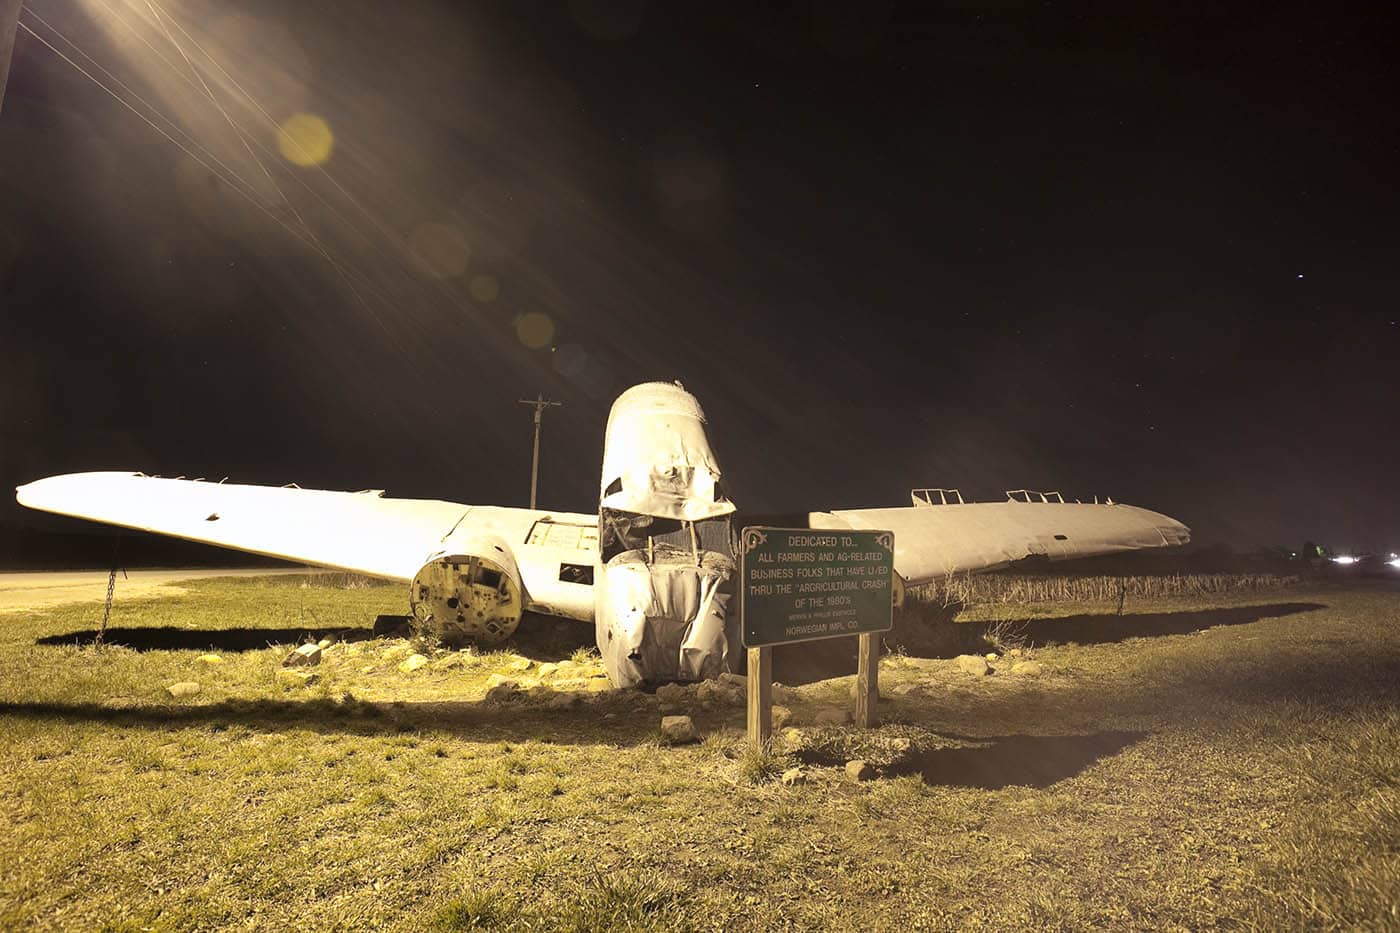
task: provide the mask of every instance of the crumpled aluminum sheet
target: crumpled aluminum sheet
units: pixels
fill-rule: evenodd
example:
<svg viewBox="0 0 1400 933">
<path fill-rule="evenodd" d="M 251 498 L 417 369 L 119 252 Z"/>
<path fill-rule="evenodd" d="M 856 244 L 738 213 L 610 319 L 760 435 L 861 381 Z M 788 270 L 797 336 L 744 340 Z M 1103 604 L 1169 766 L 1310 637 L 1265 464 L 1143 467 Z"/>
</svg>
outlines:
<svg viewBox="0 0 1400 933">
<path fill-rule="evenodd" d="M 680 520 L 698 521 L 732 513 L 735 507 L 717 487 L 721 473 L 704 431 L 705 418 L 697 400 L 678 384 L 654 382 L 637 385 L 622 393 L 612 407 L 605 435 L 600 508 Z"/>
<path fill-rule="evenodd" d="M 716 552 L 702 552 L 698 566 L 692 552 L 663 546 L 656 549 L 649 565 L 645 551 L 627 551 L 610 560 L 601 577 L 596 607 L 596 640 L 610 679 L 619 687 L 633 687 L 643 682 L 694 681 L 712 677 L 735 666 L 742 649 L 738 642 L 738 627 L 729 620 L 730 585 L 736 570 L 732 560 Z"/>
</svg>

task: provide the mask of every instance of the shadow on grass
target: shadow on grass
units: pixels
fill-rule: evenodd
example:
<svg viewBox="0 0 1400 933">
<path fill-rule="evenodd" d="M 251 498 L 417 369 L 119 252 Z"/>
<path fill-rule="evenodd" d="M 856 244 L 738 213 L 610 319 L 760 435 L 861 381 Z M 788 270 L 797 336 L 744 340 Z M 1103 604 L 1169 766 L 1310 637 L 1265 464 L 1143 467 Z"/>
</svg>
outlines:
<svg viewBox="0 0 1400 933">
<path fill-rule="evenodd" d="M 103 725 L 118 729 L 172 730 L 198 728 L 214 731 L 237 727 L 258 731 L 307 730 L 320 733 L 350 735 L 449 734 L 471 741 L 520 741 L 531 739 L 574 745 L 639 745 L 654 740 L 654 715 L 637 707 L 635 693 L 596 695 L 565 709 L 524 702 L 430 701 L 385 703 L 321 698 L 232 700 L 203 704 L 112 705 L 87 702 L 0 702 L 0 719 L 10 717 Z"/>
<path fill-rule="evenodd" d="M 1085 735 L 1020 735 L 985 737 L 946 735 L 950 739 L 967 743 L 963 746 L 913 750 L 882 770 L 882 777 L 918 775 L 926 784 L 999 790 L 1009 786 L 1023 786 L 1042 789 L 1078 774 L 1098 760 L 1116 754 L 1149 734 L 1141 731 L 1106 731 Z M 842 767 L 845 757 L 818 749 L 799 752 L 797 757 L 807 764 L 824 767 Z"/>
<path fill-rule="evenodd" d="M 217 651 L 231 653 L 261 650 L 274 645 L 300 644 L 305 641 L 315 641 L 332 634 L 343 641 L 359 641 L 373 637 L 371 628 L 264 628 L 184 629 L 172 627 L 116 627 L 107 629 L 104 644 L 125 647 L 139 652 L 179 650 Z M 46 636 L 35 640 L 38 646 L 84 646 L 93 644 L 98 633 L 94 628 L 82 631 Z"/>
<path fill-rule="evenodd" d="M 1261 605 L 1160 613 L 1078 615 L 1018 622 L 952 622 L 958 607 L 916 606 L 901 612 L 892 631 L 884 636 L 886 651 L 895 648 L 914 658 L 951 658 L 961 654 L 982 654 L 994 648 L 986 636 L 994 629 L 1003 637 L 1033 645 L 1076 643 L 1086 645 L 1122 642 L 1130 638 L 1188 634 L 1219 626 L 1239 625 L 1327 608 L 1322 604 L 1307 602 L 1290 602 Z M 774 680 L 789 685 L 799 685 L 856 673 L 856 638 L 831 639 L 777 647 L 773 650 Z"/>
<path fill-rule="evenodd" d="M 104 644 L 128 648 L 139 652 L 181 650 L 213 651 L 235 653 L 261 650 L 273 645 L 284 646 L 319 640 L 332 634 L 342 641 L 361 641 L 375 637 L 379 630 L 368 627 L 266 628 L 244 627 L 217 629 L 188 629 L 164 626 L 146 627 L 111 627 L 106 632 Z M 588 624 L 527 613 L 516 634 L 498 647 L 541 661 L 565 658 L 580 647 L 592 649 L 594 642 L 593 627 Z M 86 646 L 94 644 L 98 632 L 95 628 L 37 638 L 35 644 L 42 646 Z M 390 634 L 407 634 L 406 622 L 402 631 Z M 381 616 L 386 621 L 399 617 Z"/>
<path fill-rule="evenodd" d="M 1010 624 L 1002 622 L 980 623 L 961 623 L 975 626 L 982 635 L 999 625 L 1012 636 L 1036 645 L 1077 643 L 1083 645 L 1118 643 L 1130 638 L 1188 634 L 1219 626 L 1232 626 L 1323 609 L 1326 605 L 1310 602 L 1288 602 L 1272 604 L 1163 613 L 1089 614 L 1032 620 Z"/>
</svg>

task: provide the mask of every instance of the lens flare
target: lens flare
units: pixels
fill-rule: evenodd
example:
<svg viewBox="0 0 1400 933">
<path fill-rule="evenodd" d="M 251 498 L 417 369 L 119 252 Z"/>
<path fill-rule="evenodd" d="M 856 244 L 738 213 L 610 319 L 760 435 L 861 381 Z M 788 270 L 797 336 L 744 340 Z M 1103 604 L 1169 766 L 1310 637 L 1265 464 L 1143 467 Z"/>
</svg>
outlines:
<svg viewBox="0 0 1400 933">
<path fill-rule="evenodd" d="M 555 327 L 551 319 L 545 314 L 538 312 L 529 312 L 518 318 L 516 322 L 516 331 L 518 338 L 523 344 L 531 349 L 541 349 L 550 344 L 555 334 Z"/>
<path fill-rule="evenodd" d="M 472 298 L 483 303 L 489 303 L 495 300 L 499 294 L 499 281 L 493 276 L 485 273 L 474 275 L 468 284 L 468 291 Z"/>
<path fill-rule="evenodd" d="M 324 163 L 330 158 L 334 145 L 334 136 L 326 121 L 315 115 L 297 112 L 279 125 L 277 137 L 279 151 L 289 162 L 302 167 L 313 167 Z"/>
</svg>

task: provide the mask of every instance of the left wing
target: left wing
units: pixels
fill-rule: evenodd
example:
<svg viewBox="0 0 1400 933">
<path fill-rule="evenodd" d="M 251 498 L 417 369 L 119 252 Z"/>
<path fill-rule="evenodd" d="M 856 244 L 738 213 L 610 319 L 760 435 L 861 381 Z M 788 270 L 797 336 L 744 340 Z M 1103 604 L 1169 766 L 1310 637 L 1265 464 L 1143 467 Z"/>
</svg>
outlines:
<svg viewBox="0 0 1400 933">
<path fill-rule="evenodd" d="M 1037 556 L 1060 560 L 1132 550 L 1184 544 L 1190 540 L 1189 527 L 1167 516 L 1143 508 L 1115 503 L 1068 503 L 1043 495 L 1038 502 L 1010 498 L 1006 502 L 930 504 L 916 497 L 912 507 L 845 510 L 810 513 L 810 527 L 825 529 L 873 529 L 893 531 L 895 544 L 894 567 L 907 585 L 916 585 L 956 573 L 996 569 L 1025 558 Z"/>
<path fill-rule="evenodd" d="M 579 619 L 593 618 L 591 571 L 597 536 L 596 515 L 459 504 L 445 501 L 384 498 L 383 491 L 346 492 L 205 482 L 153 477 L 138 473 L 101 472 L 61 475 L 36 481 L 16 489 L 18 503 L 34 509 L 280 558 L 407 582 L 413 580 L 428 562 L 456 555 L 477 556 L 517 568 L 524 608 Z M 588 574 L 570 576 L 568 567 L 587 568 Z"/>
</svg>

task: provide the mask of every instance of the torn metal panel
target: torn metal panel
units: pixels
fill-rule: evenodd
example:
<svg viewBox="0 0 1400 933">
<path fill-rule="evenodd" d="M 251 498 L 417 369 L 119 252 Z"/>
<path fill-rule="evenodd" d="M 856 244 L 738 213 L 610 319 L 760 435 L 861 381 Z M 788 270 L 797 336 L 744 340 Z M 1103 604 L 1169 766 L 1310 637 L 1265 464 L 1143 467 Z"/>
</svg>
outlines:
<svg viewBox="0 0 1400 933">
<path fill-rule="evenodd" d="M 508 542 L 499 536 L 467 530 L 454 533 L 446 542 L 443 550 L 420 568 L 410 586 L 410 605 L 417 624 L 422 630 L 431 632 L 448 645 L 459 645 L 474 641 L 483 644 L 499 643 L 514 633 L 524 607 L 521 575 Z"/>
<path fill-rule="evenodd" d="M 1188 526 L 1159 513 L 1123 504 L 1080 504 L 1052 500 L 954 504 L 920 504 L 912 507 L 814 512 L 808 517 L 812 528 L 888 529 L 895 533 L 895 569 L 911 586 L 956 573 L 995 569 L 1034 555 L 1059 560 L 1146 548 L 1185 544 L 1190 538 Z"/>
<path fill-rule="evenodd" d="M 721 486 L 721 473 L 704 431 L 705 418 L 697 400 L 677 384 L 656 382 L 637 385 L 621 393 L 611 409 L 605 434 L 600 509 L 694 522 L 734 512 Z"/>
<path fill-rule="evenodd" d="M 704 551 L 698 564 L 691 550 L 663 544 L 647 551 L 629 551 L 616 556 L 605 566 L 597 592 L 596 621 L 597 644 L 610 677 L 617 686 L 630 687 L 644 682 L 693 681 L 715 676 L 738 665 L 737 627 L 730 633 L 729 606 L 735 564 L 727 555 Z"/>
</svg>

